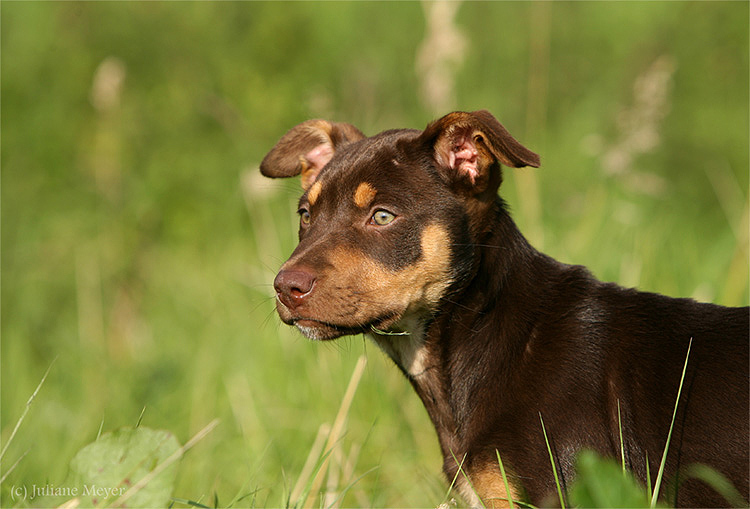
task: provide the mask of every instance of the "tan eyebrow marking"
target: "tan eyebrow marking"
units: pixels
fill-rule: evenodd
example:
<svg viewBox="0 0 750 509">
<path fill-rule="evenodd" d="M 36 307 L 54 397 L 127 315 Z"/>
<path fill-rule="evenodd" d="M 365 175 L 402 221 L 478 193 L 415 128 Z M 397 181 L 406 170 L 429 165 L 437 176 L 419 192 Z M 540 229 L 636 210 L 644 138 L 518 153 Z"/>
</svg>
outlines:
<svg viewBox="0 0 750 509">
<path fill-rule="evenodd" d="M 371 204 L 375 197 L 377 190 L 373 186 L 366 182 L 361 182 L 357 188 L 354 194 L 354 201 L 357 206 L 361 208 L 364 208 Z"/>
<path fill-rule="evenodd" d="M 314 205 L 318 198 L 322 189 L 322 185 L 319 180 L 313 183 L 308 192 L 307 198 L 310 205 Z"/>
</svg>

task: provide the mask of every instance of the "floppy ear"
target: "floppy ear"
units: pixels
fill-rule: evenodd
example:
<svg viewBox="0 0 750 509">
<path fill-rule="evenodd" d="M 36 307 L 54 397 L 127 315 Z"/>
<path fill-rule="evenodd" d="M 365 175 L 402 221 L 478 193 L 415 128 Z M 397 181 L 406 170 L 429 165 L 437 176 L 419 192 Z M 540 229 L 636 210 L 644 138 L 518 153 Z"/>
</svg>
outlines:
<svg viewBox="0 0 750 509">
<path fill-rule="evenodd" d="M 361 139 L 365 137 L 357 128 L 350 124 L 344 123 L 334 123 L 324 120 L 315 119 L 304 122 L 294 127 L 283 136 L 265 157 L 260 166 L 261 173 L 265 176 L 274 178 L 285 177 L 290 177 L 302 174 L 302 187 L 306 190 L 314 182 L 322 168 L 330 161 L 337 147 L 343 144 Z"/>
<path fill-rule="evenodd" d="M 522 145 L 486 110 L 472 112 L 453 112 L 429 124 L 421 136 L 425 142 L 432 145 L 435 159 L 440 167 L 445 171 L 449 179 L 469 188 L 475 193 L 480 193 L 486 190 L 491 182 L 501 183 L 498 162 L 507 166 L 516 167 L 530 166 L 539 167 L 540 163 L 539 156 Z"/>
</svg>

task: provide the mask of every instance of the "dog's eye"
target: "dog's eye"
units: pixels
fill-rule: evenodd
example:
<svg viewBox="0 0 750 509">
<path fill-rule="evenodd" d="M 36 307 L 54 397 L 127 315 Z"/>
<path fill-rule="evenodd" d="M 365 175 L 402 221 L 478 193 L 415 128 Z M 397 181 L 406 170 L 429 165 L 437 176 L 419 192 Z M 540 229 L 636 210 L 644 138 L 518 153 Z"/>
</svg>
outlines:
<svg viewBox="0 0 750 509">
<path fill-rule="evenodd" d="M 311 221 L 311 216 L 309 212 L 305 209 L 301 209 L 297 212 L 300 216 L 300 223 L 305 226 L 309 225 Z"/>
<path fill-rule="evenodd" d="M 371 219 L 371 223 L 380 226 L 384 226 L 390 223 L 395 219 L 395 215 L 383 209 L 378 209 L 373 215 Z"/>
</svg>

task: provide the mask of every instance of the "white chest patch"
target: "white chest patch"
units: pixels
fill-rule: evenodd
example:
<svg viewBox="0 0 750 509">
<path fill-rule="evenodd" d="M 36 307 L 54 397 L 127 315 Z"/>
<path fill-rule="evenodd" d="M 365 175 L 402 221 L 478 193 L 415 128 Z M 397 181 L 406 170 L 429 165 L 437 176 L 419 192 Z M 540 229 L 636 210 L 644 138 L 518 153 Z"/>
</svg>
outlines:
<svg viewBox="0 0 750 509">
<path fill-rule="evenodd" d="M 424 321 L 416 316 L 406 316 L 387 331 L 372 331 L 367 333 L 383 351 L 399 366 L 412 377 L 417 378 L 427 370 L 427 350 L 424 344 Z"/>
</svg>

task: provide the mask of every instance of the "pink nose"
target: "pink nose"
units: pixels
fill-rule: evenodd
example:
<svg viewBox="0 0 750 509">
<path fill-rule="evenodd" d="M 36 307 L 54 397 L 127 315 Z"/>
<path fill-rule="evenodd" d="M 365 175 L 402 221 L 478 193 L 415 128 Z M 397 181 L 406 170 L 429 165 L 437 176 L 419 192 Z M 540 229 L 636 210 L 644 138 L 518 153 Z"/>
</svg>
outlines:
<svg viewBox="0 0 750 509">
<path fill-rule="evenodd" d="M 292 311 L 304 303 L 311 293 L 316 279 L 315 275 L 305 270 L 281 270 L 276 277 L 274 281 L 274 285 L 279 301 Z"/>
</svg>

